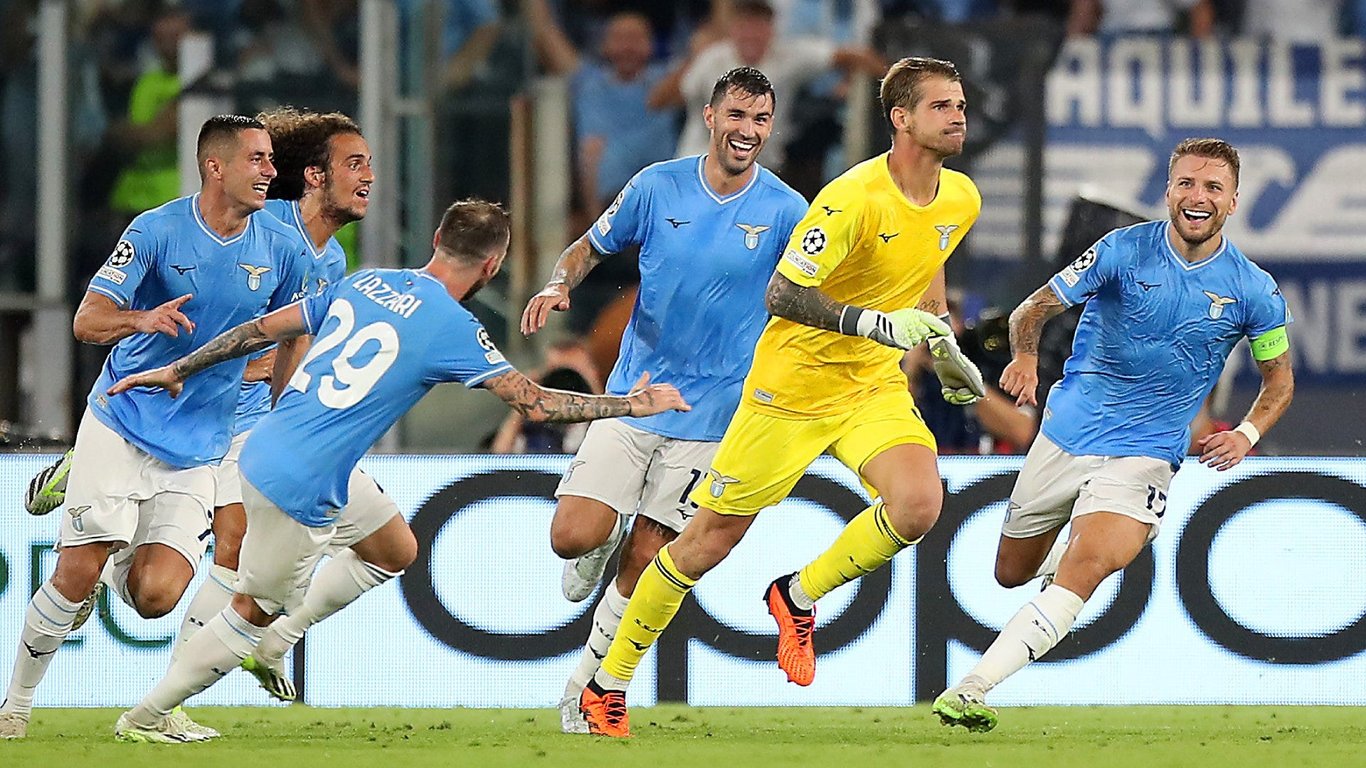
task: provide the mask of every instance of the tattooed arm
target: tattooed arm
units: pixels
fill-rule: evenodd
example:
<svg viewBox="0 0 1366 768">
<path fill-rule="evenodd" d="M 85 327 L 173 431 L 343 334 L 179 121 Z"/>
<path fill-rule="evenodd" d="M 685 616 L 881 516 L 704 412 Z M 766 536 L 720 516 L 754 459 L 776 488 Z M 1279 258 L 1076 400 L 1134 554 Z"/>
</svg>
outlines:
<svg viewBox="0 0 1366 768">
<path fill-rule="evenodd" d="M 862 336 L 884 345 L 905 350 L 913 348 L 930 336 L 948 335 L 952 332 L 935 314 L 924 309 L 926 302 L 922 298 L 921 307 L 895 310 L 887 313 L 837 302 L 817 288 L 798 285 L 776 271 L 766 290 L 765 303 L 770 314 L 808 326 L 852 336 Z"/>
<path fill-rule="evenodd" d="M 622 416 L 649 416 L 668 410 L 688 411 L 690 407 L 673 386 L 665 384 L 649 385 L 649 373 L 643 375 L 627 396 L 591 395 L 544 388 L 516 370 L 486 380 L 480 385 L 493 392 L 517 411 L 525 419 L 532 422 L 579 422 Z"/>
<path fill-rule="evenodd" d="M 542 328 L 545 324 L 551 311 L 567 311 L 570 306 L 569 294 L 604 257 L 590 243 L 588 235 L 584 234 L 564 250 L 556 262 L 551 278 L 542 290 L 532 297 L 524 311 L 521 323 L 521 330 L 524 336 L 529 336 Z"/>
<path fill-rule="evenodd" d="M 179 395 L 187 377 L 216 364 L 261 350 L 277 342 L 303 335 L 307 331 L 300 304 L 291 304 L 267 315 L 242 324 L 218 336 L 190 354 L 166 366 L 123 378 L 108 390 L 108 395 L 115 395 L 136 387 L 164 388 L 174 397 Z"/>
<path fill-rule="evenodd" d="M 1274 426 L 1287 409 L 1293 397 L 1294 380 L 1290 353 L 1288 351 L 1272 359 L 1256 362 L 1263 379 L 1258 395 L 1242 423 L 1233 429 L 1212 434 L 1200 441 L 1201 456 L 1200 461 L 1220 471 L 1226 470 L 1240 463 L 1262 434 Z"/>
<path fill-rule="evenodd" d="M 1011 313 L 1009 320 L 1009 338 L 1012 360 L 1003 371 L 1000 383 L 1003 390 L 1016 398 L 1016 406 L 1037 405 L 1036 391 L 1038 386 L 1038 350 L 1044 324 L 1065 309 L 1061 301 L 1051 288 L 1045 284 L 1027 298 Z"/>
</svg>

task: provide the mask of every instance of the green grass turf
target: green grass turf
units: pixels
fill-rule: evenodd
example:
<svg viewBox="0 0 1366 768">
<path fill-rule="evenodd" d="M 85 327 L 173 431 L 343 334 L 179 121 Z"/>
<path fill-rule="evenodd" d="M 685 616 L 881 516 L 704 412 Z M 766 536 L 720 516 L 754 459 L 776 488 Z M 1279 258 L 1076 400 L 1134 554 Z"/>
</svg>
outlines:
<svg viewBox="0 0 1366 768">
<path fill-rule="evenodd" d="M 1366 709 L 1330 707 L 1099 707 L 1003 709 L 1000 727 L 986 735 L 941 727 L 925 705 L 913 708 L 695 708 L 671 706 L 632 709 L 633 739 L 624 741 L 559 734 L 557 713 L 550 710 L 480 710 L 318 709 L 299 706 L 284 709 L 192 708 L 189 714 L 225 733 L 212 743 L 172 746 L 119 744 L 111 736 L 118 710 L 37 710 L 26 741 L 0 743 L 0 766 L 22 768 L 173 766 L 251 768 L 387 768 L 391 766 L 533 766 L 608 766 L 655 768 L 855 768 L 910 765 L 1070 768 L 1178 767 L 1229 768 L 1366 765 Z"/>
</svg>

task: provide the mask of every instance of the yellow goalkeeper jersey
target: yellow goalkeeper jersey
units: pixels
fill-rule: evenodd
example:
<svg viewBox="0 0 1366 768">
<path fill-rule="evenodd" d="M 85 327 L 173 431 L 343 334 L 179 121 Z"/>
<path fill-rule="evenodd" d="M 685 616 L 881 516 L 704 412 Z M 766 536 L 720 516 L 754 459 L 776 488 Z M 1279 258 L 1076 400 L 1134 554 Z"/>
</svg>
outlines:
<svg viewBox="0 0 1366 768">
<path fill-rule="evenodd" d="M 886 153 L 852 167 L 822 190 L 793 232 L 777 271 L 800 286 L 816 286 L 837 302 L 884 311 L 916 307 L 932 280 L 980 214 L 981 196 L 972 181 L 962 173 L 942 168 L 936 199 L 922 207 L 909 201 L 891 179 Z M 797 418 L 826 416 L 882 388 L 907 388 L 899 363 L 904 353 L 862 337 L 848 336 L 774 317 L 770 319 L 757 344 L 744 395 L 744 404 L 765 412 Z"/>
</svg>

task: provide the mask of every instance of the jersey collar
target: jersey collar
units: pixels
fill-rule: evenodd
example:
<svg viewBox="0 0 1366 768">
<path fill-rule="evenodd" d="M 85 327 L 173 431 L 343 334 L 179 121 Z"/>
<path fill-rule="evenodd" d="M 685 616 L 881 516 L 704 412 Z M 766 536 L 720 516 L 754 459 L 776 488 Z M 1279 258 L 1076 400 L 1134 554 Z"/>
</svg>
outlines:
<svg viewBox="0 0 1366 768">
<path fill-rule="evenodd" d="M 300 234 L 311 254 L 315 259 L 319 258 L 325 253 L 325 247 L 321 249 L 316 248 L 306 227 L 303 222 L 300 202 L 296 200 L 290 200 L 288 203 L 295 228 Z"/>
<path fill-rule="evenodd" d="M 1169 233 L 1173 225 L 1169 221 L 1162 226 L 1160 236 L 1166 253 L 1185 271 L 1192 271 L 1203 267 L 1213 262 L 1228 250 L 1229 239 L 1221 233 L 1221 243 L 1214 253 L 1196 262 L 1188 262 L 1179 254 L 1175 250 L 1171 243 Z"/>
<path fill-rule="evenodd" d="M 194 220 L 204 233 L 220 246 L 226 246 L 234 244 L 244 237 L 249 226 L 244 228 L 242 232 L 232 238 L 224 239 L 213 230 L 203 218 L 199 205 L 200 193 L 195 193 L 191 198 L 190 203 Z"/>
<path fill-rule="evenodd" d="M 718 204 L 724 205 L 741 197 L 757 183 L 762 170 L 757 161 L 753 164 L 754 172 L 749 182 L 739 190 L 725 197 L 719 196 L 706 180 L 704 170 L 706 154 L 698 156 L 697 167 L 697 177 L 702 188 L 708 196 Z"/>
</svg>

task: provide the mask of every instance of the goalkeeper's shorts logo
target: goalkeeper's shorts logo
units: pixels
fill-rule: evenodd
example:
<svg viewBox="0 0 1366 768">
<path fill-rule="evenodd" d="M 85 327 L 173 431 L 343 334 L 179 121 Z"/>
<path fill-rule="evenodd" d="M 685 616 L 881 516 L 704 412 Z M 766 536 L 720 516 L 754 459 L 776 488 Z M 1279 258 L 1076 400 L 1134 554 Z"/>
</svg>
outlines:
<svg viewBox="0 0 1366 768">
<path fill-rule="evenodd" d="M 713 469 L 709 469 L 707 474 L 711 481 L 709 487 L 710 494 L 715 498 L 720 498 L 724 493 L 726 486 L 739 482 L 738 478 L 727 476 L 720 473 Z"/>
</svg>

